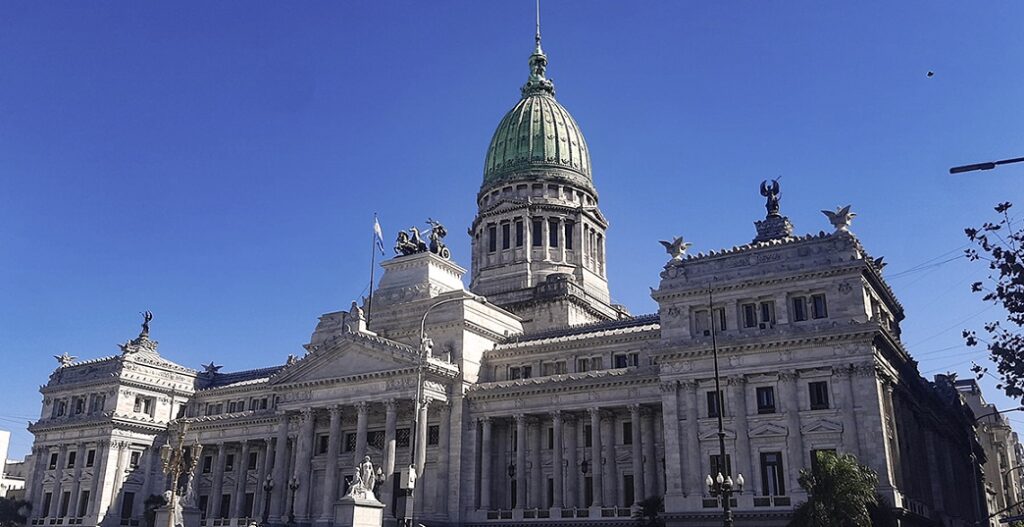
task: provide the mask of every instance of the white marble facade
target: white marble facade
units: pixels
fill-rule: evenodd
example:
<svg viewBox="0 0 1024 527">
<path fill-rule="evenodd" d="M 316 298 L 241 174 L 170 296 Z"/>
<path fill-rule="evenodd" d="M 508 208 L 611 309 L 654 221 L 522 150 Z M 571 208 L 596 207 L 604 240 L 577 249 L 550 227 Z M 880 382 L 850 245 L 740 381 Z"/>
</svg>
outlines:
<svg viewBox="0 0 1024 527">
<path fill-rule="evenodd" d="M 760 242 L 668 260 L 652 293 L 659 313 L 633 316 L 609 299 L 605 256 L 607 221 L 599 209 L 584 140 L 573 118 L 556 102 L 538 39 L 522 100 L 501 123 L 489 148 L 477 219 L 471 228 L 473 272 L 466 290 L 461 267 L 429 252 L 389 259 L 372 301 L 370 326 L 361 306 L 322 315 L 304 351 L 276 367 L 248 370 L 242 365 L 193 369 L 171 362 L 145 331 L 114 356 L 78 362 L 67 357 L 43 387 L 42 417 L 30 426 L 35 438 L 27 492 L 35 525 L 145 525 L 145 499 L 168 488 L 157 451 L 172 430 L 188 422 L 188 439 L 205 445 L 197 469 L 197 496 L 205 525 L 242 525 L 265 516 L 268 523 L 334 526 L 337 504 L 358 461 L 367 454 L 391 476 L 379 490 L 389 522 L 395 513 L 394 472 L 412 463 L 421 468 L 415 519 L 428 525 L 497 525 L 517 523 L 630 523 L 632 510 L 644 497 L 664 497 L 664 517 L 670 525 L 714 525 L 718 505 L 703 486 L 706 473 L 719 470 L 742 473 L 748 482 L 735 504 L 740 525 L 781 525 L 804 496 L 796 480 L 820 449 L 851 453 L 879 473 L 879 492 L 901 514 L 905 525 L 964 525 L 977 515 L 976 501 L 962 487 L 973 475 L 966 415 L 955 388 L 923 380 L 899 337 L 903 311 L 874 261 L 845 223 L 830 232 L 797 237 L 770 227 L 790 225 L 777 213 L 758 223 Z M 424 374 L 425 426 L 410 453 L 421 317 L 431 305 L 453 299 L 430 313 L 424 328 L 434 343 Z M 711 319 L 721 357 L 724 406 L 714 404 Z M 724 464 L 717 457 L 716 412 L 723 412 L 728 454 Z"/>
</svg>

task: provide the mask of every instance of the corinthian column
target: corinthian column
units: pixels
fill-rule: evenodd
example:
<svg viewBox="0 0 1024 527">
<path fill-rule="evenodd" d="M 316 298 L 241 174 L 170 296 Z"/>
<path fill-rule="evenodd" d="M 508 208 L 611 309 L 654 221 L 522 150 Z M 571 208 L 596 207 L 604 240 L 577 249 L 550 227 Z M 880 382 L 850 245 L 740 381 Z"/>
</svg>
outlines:
<svg viewBox="0 0 1024 527">
<path fill-rule="evenodd" d="M 233 501 L 235 518 L 243 518 L 252 515 L 252 511 L 244 511 L 245 495 L 248 471 L 249 443 L 246 439 L 241 442 L 241 451 L 239 457 L 235 462 L 236 483 Z"/>
<path fill-rule="evenodd" d="M 603 472 L 601 438 L 601 410 L 597 407 L 588 409 L 591 422 L 591 434 L 592 484 L 593 501 L 591 507 L 601 507 L 604 505 L 603 488 Z"/>
<path fill-rule="evenodd" d="M 367 449 L 367 433 L 369 404 L 363 400 L 354 404 L 357 411 L 357 421 L 356 442 L 354 456 L 354 464 L 358 465 L 362 461 Z"/>
<path fill-rule="evenodd" d="M 309 520 L 310 516 L 309 498 L 311 494 L 311 464 L 315 416 L 312 409 L 304 409 L 303 414 L 303 420 L 299 436 L 296 441 L 297 447 L 295 469 L 295 476 L 299 482 L 299 486 L 295 493 L 294 514 L 298 522 L 305 522 Z"/>
<path fill-rule="evenodd" d="M 552 454 L 553 462 L 553 499 L 552 508 L 557 509 L 561 509 L 564 505 L 563 485 L 564 481 L 563 450 L 563 424 L 561 412 L 556 411 L 551 413 L 553 425 L 553 450 Z"/>
<path fill-rule="evenodd" d="M 381 501 L 389 506 L 392 500 L 392 486 L 390 478 L 394 477 L 396 461 L 396 448 L 397 404 L 394 399 L 385 400 L 386 419 L 385 425 L 383 471 L 388 480 L 387 484 L 382 486 L 382 494 Z"/>
<path fill-rule="evenodd" d="M 516 465 L 515 469 L 516 485 L 516 504 L 515 508 L 522 509 L 527 508 L 527 496 L 526 445 L 526 435 L 527 429 L 526 416 L 517 413 L 514 417 L 516 422 Z"/>
<path fill-rule="evenodd" d="M 222 517 L 222 509 L 223 479 L 226 463 L 226 444 L 222 442 L 217 444 L 217 456 L 213 474 L 212 491 L 210 497 L 212 502 L 211 507 L 211 517 L 215 519 Z"/>
<path fill-rule="evenodd" d="M 798 374 L 792 370 L 780 372 L 779 376 L 785 404 L 786 419 L 788 430 L 787 442 L 789 463 L 788 478 L 788 488 L 791 492 L 800 488 L 798 481 L 799 471 L 803 466 L 803 442 L 799 412 L 799 401 L 797 393 L 797 384 Z"/>
<path fill-rule="evenodd" d="M 566 414 L 563 418 L 563 428 L 562 436 L 565 440 L 566 446 L 565 465 L 567 466 L 565 470 L 565 477 L 564 500 L 563 507 L 568 508 L 572 508 L 577 507 L 579 503 L 578 496 L 578 473 L 579 469 L 578 464 L 577 439 L 577 418 L 572 414 Z"/>
<path fill-rule="evenodd" d="M 274 450 L 275 457 L 273 467 L 273 488 L 270 501 L 270 512 L 268 520 L 271 524 L 281 523 L 285 513 L 288 472 L 288 439 L 289 417 L 286 412 L 280 413 Z"/>
<path fill-rule="evenodd" d="M 319 522 L 324 523 L 334 522 L 334 505 L 338 492 L 338 459 L 342 434 L 341 430 L 342 412 L 340 406 L 333 406 L 329 409 L 330 423 L 327 458 L 325 462 L 325 487 L 322 499 Z"/>
<path fill-rule="evenodd" d="M 644 468 L 643 463 L 644 457 L 641 440 L 642 440 L 641 429 L 641 408 L 639 404 L 629 405 L 631 424 L 631 451 L 633 471 L 633 485 L 634 503 L 625 505 L 630 506 L 637 504 L 645 498 L 644 473 Z M 654 438 L 648 438 L 649 442 Z"/>
<path fill-rule="evenodd" d="M 480 457 L 480 472 L 481 476 L 480 489 L 480 509 L 485 510 L 490 510 L 491 504 L 491 491 L 492 487 L 491 478 L 491 474 L 493 465 L 492 434 L 492 423 L 490 418 L 485 416 L 480 419 L 482 430 L 481 448 Z"/>
</svg>

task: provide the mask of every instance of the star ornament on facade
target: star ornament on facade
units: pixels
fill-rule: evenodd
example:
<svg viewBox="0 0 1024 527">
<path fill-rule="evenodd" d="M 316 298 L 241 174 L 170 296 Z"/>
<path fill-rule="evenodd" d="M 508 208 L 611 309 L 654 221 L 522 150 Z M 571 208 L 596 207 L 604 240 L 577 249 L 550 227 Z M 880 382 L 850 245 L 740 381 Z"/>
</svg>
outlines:
<svg viewBox="0 0 1024 527">
<path fill-rule="evenodd" d="M 671 257 L 671 261 L 681 261 L 686 251 L 692 244 L 684 241 L 683 237 L 675 237 L 671 242 L 663 240 L 659 242 L 665 247 L 666 251 Z"/>
<path fill-rule="evenodd" d="M 220 365 L 216 365 L 212 360 L 209 364 L 203 364 L 204 372 L 209 375 L 214 375 L 219 373 L 219 370 L 223 367 Z"/>
<path fill-rule="evenodd" d="M 77 358 L 77 357 L 69 355 L 66 351 L 60 355 L 55 355 L 54 357 L 59 363 L 60 367 L 66 367 L 72 364 Z"/>
</svg>

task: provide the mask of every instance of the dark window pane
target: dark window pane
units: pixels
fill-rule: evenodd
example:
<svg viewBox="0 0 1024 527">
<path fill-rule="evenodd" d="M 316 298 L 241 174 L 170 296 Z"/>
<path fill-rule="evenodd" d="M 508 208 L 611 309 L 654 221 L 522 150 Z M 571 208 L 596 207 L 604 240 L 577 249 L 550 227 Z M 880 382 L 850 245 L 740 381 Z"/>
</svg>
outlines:
<svg viewBox="0 0 1024 527">
<path fill-rule="evenodd" d="M 557 219 L 549 220 L 549 247 L 558 247 L 559 243 L 558 241 L 559 235 L 559 222 Z"/>
<path fill-rule="evenodd" d="M 497 249 L 497 229 L 495 225 L 489 225 L 488 228 L 488 252 L 495 252 Z"/>
<path fill-rule="evenodd" d="M 774 387 L 759 387 L 756 389 L 757 405 L 757 410 L 759 414 L 766 414 L 775 413 L 776 409 L 775 406 L 774 391 Z"/>
<path fill-rule="evenodd" d="M 534 219 L 532 223 L 532 240 L 531 245 L 534 247 L 541 247 L 543 243 L 542 220 L 538 219 Z"/>
<path fill-rule="evenodd" d="M 515 247 L 522 247 L 524 242 L 524 226 L 522 221 L 515 221 Z"/>
<path fill-rule="evenodd" d="M 812 410 L 829 409 L 829 402 L 828 385 L 827 381 L 810 382 L 808 384 L 810 400 L 810 406 Z"/>
<path fill-rule="evenodd" d="M 504 223 L 501 225 L 502 231 L 502 249 L 504 250 L 510 248 L 511 244 L 510 227 L 510 223 Z"/>
<path fill-rule="evenodd" d="M 816 319 L 825 318 L 828 316 L 827 309 L 826 299 L 824 294 L 817 294 L 812 296 L 812 316 Z"/>
<path fill-rule="evenodd" d="M 568 250 L 574 250 L 574 232 L 575 226 L 574 222 L 570 221 L 565 221 L 565 248 Z"/>
</svg>

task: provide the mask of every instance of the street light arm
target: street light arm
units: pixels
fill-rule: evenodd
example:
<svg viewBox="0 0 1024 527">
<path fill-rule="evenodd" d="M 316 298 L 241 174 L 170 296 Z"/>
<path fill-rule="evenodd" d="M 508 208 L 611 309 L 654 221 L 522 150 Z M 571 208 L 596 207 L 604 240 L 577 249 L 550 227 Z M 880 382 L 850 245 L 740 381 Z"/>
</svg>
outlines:
<svg viewBox="0 0 1024 527">
<path fill-rule="evenodd" d="M 1024 162 L 1024 157 L 1020 157 L 1009 159 L 972 164 L 949 168 L 949 174 L 956 174 L 974 171 L 994 169 L 996 166 L 1001 165 L 1022 162 Z"/>
<path fill-rule="evenodd" d="M 1015 411 L 1024 411 L 1024 406 L 1021 406 L 1013 408 L 998 410 L 982 415 L 975 418 L 973 422 L 976 424 L 978 421 L 986 417 L 992 416 Z"/>
<path fill-rule="evenodd" d="M 425 323 L 428 316 L 433 309 L 439 306 L 449 303 L 468 299 L 475 300 L 481 303 L 486 303 L 486 298 L 479 295 L 470 294 L 470 296 L 466 297 L 461 296 L 442 300 L 434 303 L 428 307 L 421 318 L 419 334 L 420 342 L 418 343 L 421 354 L 425 351 L 422 345 L 425 335 Z"/>
</svg>

